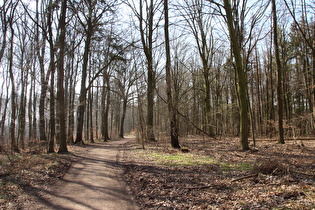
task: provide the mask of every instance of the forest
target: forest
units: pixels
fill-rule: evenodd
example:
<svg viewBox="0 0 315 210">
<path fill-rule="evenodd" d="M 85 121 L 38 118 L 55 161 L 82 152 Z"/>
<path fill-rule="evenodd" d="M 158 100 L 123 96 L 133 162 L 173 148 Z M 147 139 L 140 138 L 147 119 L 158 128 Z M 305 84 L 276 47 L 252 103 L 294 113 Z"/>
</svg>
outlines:
<svg viewBox="0 0 315 210">
<path fill-rule="evenodd" d="M 167 3 L 166 9 L 162 1 L 47 1 L 3 1 L 1 7 L 1 73 L 0 136 L 3 149 L 17 152 L 29 145 L 46 144 L 48 152 L 53 152 L 57 143 L 60 152 L 66 152 L 68 143 L 92 142 L 96 139 L 107 140 L 111 138 L 122 137 L 127 133 L 136 132 L 138 137 L 144 141 L 156 141 L 162 136 L 171 135 L 171 145 L 176 148 L 180 146 L 178 136 L 200 134 L 210 136 L 239 136 L 241 149 L 249 149 L 248 139 L 257 137 L 278 138 L 281 144 L 285 138 L 297 138 L 314 135 L 314 97 L 315 64 L 313 3 L 306 1 L 225 1 L 209 1 L 187 0 Z"/>
<path fill-rule="evenodd" d="M 131 134 L 135 136 L 142 149 L 161 144 L 186 152 L 195 148 L 186 139 L 200 138 L 204 148 L 215 145 L 212 149 L 218 147 L 222 139 L 227 139 L 227 148 L 235 143 L 239 152 L 255 152 L 260 141 L 272 141 L 273 145 L 284 144 L 290 141 L 301 147 L 313 141 L 315 130 L 315 2 L 308 0 L 264 0 L 260 1 L 238 0 L 85 0 L 0 0 L 0 138 L 1 154 L 11 161 L 13 157 L 23 152 L 40 150 L 49 153 L 67 154 L 73 145 L 84 145 L 95 142 L 109 142 L 114 139 L 120 139 Z"/>
</svg>

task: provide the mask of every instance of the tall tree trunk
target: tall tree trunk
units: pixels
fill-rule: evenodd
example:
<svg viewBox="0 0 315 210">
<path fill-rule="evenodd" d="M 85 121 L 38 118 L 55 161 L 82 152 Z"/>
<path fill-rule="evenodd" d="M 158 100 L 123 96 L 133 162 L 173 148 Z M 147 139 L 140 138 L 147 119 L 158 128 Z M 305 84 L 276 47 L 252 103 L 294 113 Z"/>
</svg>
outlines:
<svg viewBox="0 0 315 210">
<path fill-rule="evenodd" d="M 236 29 L 231 6 L 229 0 L 224 0 L 224 7 L 226 14 L 226 19 L 228 27 L 231 43 L 232 50 L 234 57 L 235 61 L 235 65 L 237 76 L 238 82 L 237 86 L 239 101 L 239 105 L 240 127 L 240 144 L 242 150 L 249 150 L 248 138 L 249 136 L 249 118 L 248 113 L 249 113 L 248 109 L 247 84 L 245 69 L 243 66 L 243 61 L 241 53 L 241 44 L 239 43 L 238 34 Z"/>
<path fill-rule="evenodd" d="M 40 75 L 41 81 L 40 79 L 41 84 L 41 88 L 39 104 L 39 127 L 40 141 L 47 141 L 46 129 L 45 118 L 45 104 L 48 85 L 48 83 L 49 73 L 45 74 L 45 66 L 44 62 L 45 48 L 45 42 L 43 36 L 41 41 L 40 39 L 39 41 L 39 35 L 40 31 L 39 24 L 39 10 L 38 12 L 39 6 L 39 0 L 36 0 L 36 22 L 37 20 L 35 38 L 38 42 L 38 44 L 36 47 L 36 51 L 39 63 L 40 71 Z M 46 31 L 41 32 L 44 34 L 45 32 Z"/>
<path fill-rule="evenodd" d="M 55 118 L 55 105 L 54 82 L 54 78 L 55 72 L 54 68 L 55 68 L 54 64 L 51 63 L 51 68 L 53 68 L 51 73 L 50 98 L 50 132 L 48 148 L 48 153 L 54 153 L 55 151 L 54 152 L 55 128 L 55 123 L 56 125 Z"/>
<path fill-rule="evenodd" d="M 153 130 L 154 124 L 154 99 L 155 81 L 155 74 L 153 68 L 153 64 L 152 57 L 150 61 L 148 61 L 148 78 L 147 97 L 147 139 L 150 141 L 156 141 L 154 134 L 154 128 Z"/>
<path fill-rule="evenodd" d="M 89 130 L 90 142 L 93 143 L 94 143 L 94 139 L 93 124 L 93 97 L 94 99 L 93 94 L 93 92 L 90 88 L 89 90 L 88 98 L 89 104 Z"/>
<path fill-rule="evenodd" d="M 9 72 L 11 84 L 11 119 L 10 126 L 9 131 L 10 129 L 11 150 L 13 152 L 19 152 L 18 145 L 16 141 L 15 131 L 16 111 L 16 100 L 15 85 L 13 69 L 13 54 L 14 48 L 13 50 L 14 44 L 14 36 L 13 21 L 13 17 L 11 17 L 10 23 L 9 23 L 11 31 L 10 49 L 9 56 Z"/>
<path fill-rule="evenodd" d="M 74 52 L 73 52 L 69 55 L 71 60 L 71 61 L 69 77 L 69 93 L 68 112 L 68 125 L 67 142 L 70 143 L 74 143 L 74 136 L 73 136 L 75 128 L 75 118 L 74 114 L 75 110 L 75 92 L 76 80 L 77 72 L 75 69 L 74 63 L 75 59 Z M 74 49 L 74 45 L 71 45 L 73 49 Z"/>
<path fill-rule="evenodd" d="M 123 105 L 122 114 L 120 122 L 119 136 L 120 138 L 124 138 L 124 124 L 126 115 L 127 107 L 127 102 L 128 104 L 127 100 L 126 95 L 123 99 Z"/>
<path fill-rule="evenodd" d="M 84 116 L 86 105 L 86 96 L 87 92 L 86 85 L 88 60 L 89 56 L 90 46 L 92 34 L 92 24 L 93 23 L 89 22 L 87 32 L 88 30 L 87 38 L 86 36 L 85 46 L 83 58 L 83 62 L 81 80 L 81 88 L 80 92 L 78 109 L 77 114 L 77 127 L 76 138 L 75 143 L 83 143 L 83 136 L 84 120 Z"/>
<path fill-rule="evenodd" d="M 21 61 L 20 65 L 21 71 L 21 86 L 20 99 L 20 103 L 18 119 L 19 124 L 18 127 L 18 134 L 20 142 L 21 148 L 24 149 L 25 147 L 25 137 L 26 117 L 26 100 L 27 82 L 26 82 L 28 75 L 28 69 L 26 69 L 23 67 L 24 59 L 24 54 L 23 49 L 21 53 Z"/>
<path fill-rule="evenodd" d="M 54 153 L 55 128 L 56 124 L 55 117 L 55 83 L 55 58 L 54 60 L 55 52 L 55 47 L 53 41 L 53 36 L 51 16 L 52 9 L 51 6 L 47 14 L 47 19 L 48 33 L 50 49 L 50 61 L 49 68 L 51 73 L 50 92 L 50 120 L 49 118 L 50 124 L 50 131 L 48 147 L 47 153 Z M 52 4 L 52 0 L 50 0 L 50 5 Z"/>
<path fill-rule="evenodd" d="M 164 0 L 164 19 L 165 23 L 164 25 L 165 41 L 166 61 L 166 69 L 165 67 L 166 73 L 166 85 L 167 101 L 169 116 L 170 126 L 171 144 L 173 148 L 180 148 L 178 137 L 178 131 L 176 115 L 176 110 L 174 109 L 173 102 L 172 94 L 171 77 L 171 61 L 170 48 L 169 31 L 169 27 L 168 6 L 168 0 Z"/>
<path fill-rule="evenodd" d="M 68 151 L 67 147 L 66 128 L 65 102 L 64 87 L 64 68 L 65 46 L 65 42 L 66 22 L 67 0 L 63 0 L 61 7 L 61 12 L 59 24 L 60 29 L 59 42 L 60 51 L 59 52 L 58 72 L 57 93 L 58 110 L 59 124 L 59 131 L 60 143 L 58 153 L 67 153 Z"/>
<path fill-rule="evenodd" d="M 33 86 L 35 78 L 35 73 L 34 75 L 32 71 L 31 75 L 32 73 L 30 84 L 29 96 L 27 97 L 29 97 L 28 106 L 28 137 L 29 141 L 31 141 L 35 138 L 32 135 L 32 104 L 33 100 L 32 98 Z"/>
<path fill-rule="evenodd" d="M 279 51 L 278 36 L 277 23 L 276 4 L 275 0 L 272 0 L 272 10 L 273 20 L 274 44 L 274 48 L 276 60 L 277 72 L 277 89 L 278 109 L 278 121 L 279 137 L 278 142 L 279 144 L 283 144 L 285 143 L 284 139 L 283 120 L 283 103 L 282 84 L 282 73 L 283 75 Z"/>
<path fill-rule="evenodd" d="M 108 74 L 104 73 L 103 83 L 102 102 L 104 105 L 102 109 L 102 135 L 103 141 L 107 141 L 110 140 L 109 133 L 109 125 L 108 120 L 109 116 L 110 100 L 110 79 Z"/>
<path fill-rule="evenodd" d="M 147 61 L 147 117 L 147 140 L 152 141 L 156 141 L 154 134 L 154 128 L 153 130 L 154 122 L 154 94 L 156 82 L 155 81 L 155 71 L 153 65 L 153 33 L 154 9 L 154 5 L 153 0 L 150 0 L 147 16 L 147 23 L 148 23 L 144 28 L 143 23 L 144 19 L 143 18 L 143 4 L 142 0 L 140 0 L 140 14 L 139 19 L 140 25 L 139 23 L 140 30 L 141 40 L 144 51 Z M 147 31 L 145 29 L 146 27 Z"/>
</svg>

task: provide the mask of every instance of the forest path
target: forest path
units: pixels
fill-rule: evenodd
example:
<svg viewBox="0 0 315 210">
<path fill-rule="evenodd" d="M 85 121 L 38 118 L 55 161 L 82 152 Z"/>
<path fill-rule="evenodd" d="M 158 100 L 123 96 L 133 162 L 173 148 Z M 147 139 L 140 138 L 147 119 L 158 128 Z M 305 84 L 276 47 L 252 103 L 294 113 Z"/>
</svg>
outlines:
<svg viewBox="0 0 315 210">
<path fill-rule="evenodd" d="M 83 159 L 73 165 L 65 176 L 53 187 L 52 191 L 40 197 L 42 205 L 39 209 L 72 209 L 79 210 L 84 209 L 107 210 L 131 210 L 138 209 L 134 204 L 131 199 L 127 189 L 126 184 L 122 178 L 123 170 L 119 163 L 120 150 L 124 145 L 132 139 L 125 139 L 115 140 L 107 142 L 91 144 L 87 153 L 78 155 Z"/>
</svg>

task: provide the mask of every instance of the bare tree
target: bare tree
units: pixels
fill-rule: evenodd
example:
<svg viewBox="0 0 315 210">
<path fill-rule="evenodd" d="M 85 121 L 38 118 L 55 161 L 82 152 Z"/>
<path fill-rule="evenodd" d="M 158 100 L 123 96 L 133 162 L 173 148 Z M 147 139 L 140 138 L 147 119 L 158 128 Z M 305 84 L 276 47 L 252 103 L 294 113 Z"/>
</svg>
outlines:
<svg viewBox="0 0 315 210">
<path fill-rule="evenodd" d="M 64 66 L 65 48 L 65 44 L 66 24 L 67 4 L 67 0 L 64 0 L 61 5 L 61 13 L 59 22 L 59 26 L 60 32 L 58 40 L 59 51 L 58 68 L 58 72 L 57 93 L 58 111 L 59 125 L 59 136 L 60 144 L 59 148 L 58 153 L 67 153 L 68 151 L 67 146 L 66 127 L 66 123 L 65 118 L 66 120 L 65 109 L 65 102 L 64 81 Z"/>
<path fill-rule="evenodd" d="M 152 0 L 140 0 L 137 6 L 134 1 L 125 2 L 132 10 L 134 14 L 138 20 L 140 36 L 142 46 L 145 56 L 147 64 L 147 119 L 146 123 L 147 131 L 147 139 L 150 141 L 155 141 L 154 131 L 153 127 L 154 121 L 154 92 L 156 84 L 156 72 L 154 68 L 153 49 L 154 37 L 154 33 L 157 29 L 158 23 L 160 20 L 160 18 L 155 18 L 161 4 L 161 2 Z M 157 19 L 157 22 L 154 20 Z"/>
<path fill-rule="evenodd" d="M 198 52 L 202 65 L 202 73 L 204 81 L 204 95 L 205 117 L 205 132 L 210 136 L 214 136 L 214 129 L 212 123 L 211 114 L 211 83 L 213 76 L 210 74 L 214 74 L 211 71 L 213 67 L 214 57 L 216 51 L 215 47 L 213 31 L 213 15 L 207 10 L 212 9 L 208 6 L 207 6 L 205 1 L 195 0 L 185 0 L 183 5 L 178 8 L 182 16 L 187 23 L 191 31 L 196 42 Z"/>
<path fill-rule="evenodd" d="M 170 127 L 171 144 L 173 148 L 180 148 L 178 137 L 178 129 L 176 115 L 176 111 L 173 104 L 172 90 L 171 81 L 171 61 L 170 46 L 169 29 L 168 0 L 164 0 L 164 19 L 165 23 L 164 24 L 165 42 L 166 62 L 166 68 L 165 66 L 166 76 L 166 84 L 167 102 L 169 115 Z"/>
<path fill-rule="evenodd" d="M 113 12 L 114 3 L 110 2 L 92 0 L 94 1 L 84 1 L 80 3 L 74 4 L 72 5 L 72 9 L 77 15 L 77 17 L 83 29 L 85 36 L 84 51 L 82 67 L 81 83 L 78 109 L 77 114 L 77 128 L 75 144 L 83 141 L 82 137 L 83 134 L 84 116 L 86 104 L 86 97 L 87 91 L 86 82 L 88 74 L 88 66 L 89 56 L 92 39 L 95 33 L 103 23 L 102 24 L 102 19 L 103 15 L 107 12 Z"/>
<path fill-rule="evenodd" d="M 286 143 L 284 141 L 283 119 L 283 104 L 282 85 L 282 69 L 279 51 L 278 37 L 277 14 L 276 4 L 275 0 L 271 0 L 272 6 L 273 26 L 273 34 L 274 48 L 276 60 L 277 72 L 277 89 L 278 109 L 278 120 L 279 138 L 278 143 L 282 144 Z"/>
<path fill-rule="evenodd" d="M 14 152 L 19 152 L 18 143 L 17 145 L 15 132 L 16 126 L 16 112 L 17 108 L 16 103 L 16 92 L 14 74 L 13 70 L 14 48 L 14 40 L 15 32 L 14 27 L 15 19 L 15 13 L 18 3 L 18 2 L 15 3 L 11 6 L 8 18 L 8 22 L 11 34 L 10 40 L 9 57 L 9 68 L 8 66 L 10 80 L 11 84 L 11 108 L 10 131 L 11 147 L 11 151 Z"/>
<path fill-rule="evenodd" d="M 9 22 L 7 14 L 9 13 L 9 9 L 13 6 L 14 6 L 12 1 L 2 1 L 3 4 L 2 4 L 0 8 L 0 12 L 1 30 L 2 28 L 1 33 L 2 39 L 0 44 L 0 64 L 2 60 L 2 59 L 4 55 L 5 49 L 7 46 L 7 40 L 8 22 Z"/>
</svg>

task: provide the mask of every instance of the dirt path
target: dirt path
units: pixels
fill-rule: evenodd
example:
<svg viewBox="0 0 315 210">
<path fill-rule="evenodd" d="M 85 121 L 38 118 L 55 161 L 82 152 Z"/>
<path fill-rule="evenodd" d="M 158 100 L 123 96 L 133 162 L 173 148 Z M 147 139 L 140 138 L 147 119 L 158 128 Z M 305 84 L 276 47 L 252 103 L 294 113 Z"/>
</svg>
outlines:
<svg viewBox="0 0 315 210">
<path fill-rule="evenodd" d="M 73 209 L 77 210 L 82 209 L 109 210 L 131 210 L 138 209 L 133 203 L 127 190 L 125 182 L 122 179 L 122 168 L 118 165 L 119 157 L 119 148 L 132 139 L 124 139 L 122 140 L 112 141 L 104 143 L 99 143 L 90 147 L 88 152 L 82 155 L 82 160 L 72 166 L 68 172 L 56 186 L 50 191 L 42 192 L 39 200 L 42 204 L 36 209 Z"/>
</svg>

